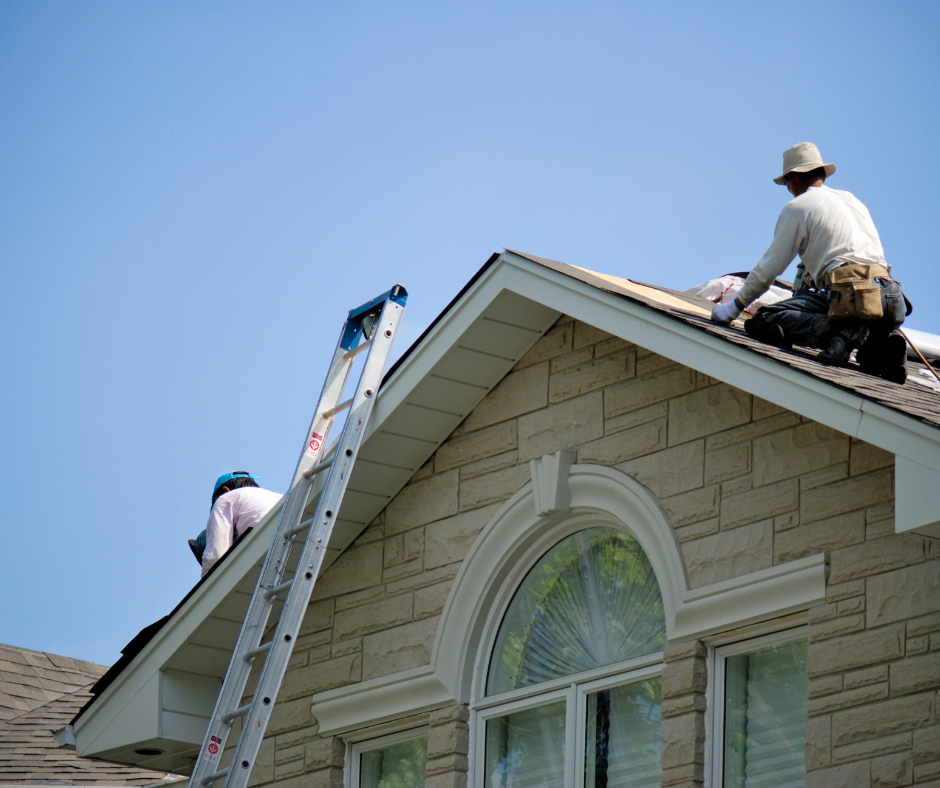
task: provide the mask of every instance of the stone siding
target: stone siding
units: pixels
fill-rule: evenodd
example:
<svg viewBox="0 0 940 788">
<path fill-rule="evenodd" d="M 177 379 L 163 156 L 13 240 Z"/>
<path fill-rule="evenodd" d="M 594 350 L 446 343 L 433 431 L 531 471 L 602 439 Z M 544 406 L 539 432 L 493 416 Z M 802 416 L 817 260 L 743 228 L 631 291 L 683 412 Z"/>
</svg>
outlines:
<svg viewBox="0 0 940 788">
<path fill-rule="evenodd" d="M 940 742 L 936 705 L 940 667 L 940 543 L 893 533 L 893 456 L 580 322 L 563 317 L 453 432 L 432 458 L 318 582 L 280 695 L 255 784 L 340 785 L 344 755 L 338 738 L 319 739 L 308 709 L 311 694 L 428 664 L 443 606 L 463 558 L 498 506 L 530 480 L 528 460 L 562 449 L 576 450 L 578 462 L 612 465 L 645 485 L 658 497 L 674 523 L 690 585 L 695 588 L 824 551 L 832 556 L 827 603 L 810 612 L 808 785 L 902 786 L 914 783 L 940 787 Z M 663 785 L 703 785 L 706 661 L 702 643 L 671 645 L 663 675 Z M 468 743 L 466 707 L 454 707 L 431 713 L 427 786 L 461 788 L 466 784 Z"/>
</svg>

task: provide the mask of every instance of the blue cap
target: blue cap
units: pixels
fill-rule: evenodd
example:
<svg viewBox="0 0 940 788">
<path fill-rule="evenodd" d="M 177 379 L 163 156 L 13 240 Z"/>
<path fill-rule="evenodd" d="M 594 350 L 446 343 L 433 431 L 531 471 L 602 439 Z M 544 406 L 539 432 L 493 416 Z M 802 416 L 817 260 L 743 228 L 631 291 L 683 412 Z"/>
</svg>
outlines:
<svg viewBox="0 0 940 788">
<path fill-rule="evenodd" d="M 247 478 L 256 483 L 258 482 L 248 471 L 234 471 L 222 475 L 217 479 L 213 487 L 213 491 L 212 495 L 214 500 L 217 491 L 228 482 L 238 478 Z M 211 505 L 215 505 L 213 500 Z"/>
</svg>

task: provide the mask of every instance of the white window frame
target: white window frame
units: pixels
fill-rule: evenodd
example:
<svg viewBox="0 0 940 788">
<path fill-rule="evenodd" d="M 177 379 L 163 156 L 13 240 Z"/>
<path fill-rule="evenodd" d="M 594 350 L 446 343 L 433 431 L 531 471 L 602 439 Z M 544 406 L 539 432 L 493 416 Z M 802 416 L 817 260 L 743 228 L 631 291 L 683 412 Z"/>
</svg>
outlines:
<svg viewBox="0 0 940 788">
<path fill-rule="evenodd" d="M 708 682 L 707 707 L 710 711 L 706 728 L 706 737 L 711 740 L 706 745 L 706 756 L 710 764 L 706 765 L 707 785 L 711 788 L 723 788 L 723 762 L 724 746 L 726 662 L 728 658 L 756 652 L 769 648 L 808 639 L 809 629 L 807 625 L 797 627 L 714 647 L 710 667 L 710 681 Z"/>
<path fill-rule="evenodd" d="M 346 771 L 346 778 L 345 782 L 346 788 L 360 788 L 360 765 L 361 755 L 367 752 L 382 749 L 404 742 L 428 737 L 430 729 L 427 724 L 420 727 L 410 728 L 374 738 L 350 742 L 348 746 L 348 756 L 347 760 L 349 767 Z"/>
</svg>

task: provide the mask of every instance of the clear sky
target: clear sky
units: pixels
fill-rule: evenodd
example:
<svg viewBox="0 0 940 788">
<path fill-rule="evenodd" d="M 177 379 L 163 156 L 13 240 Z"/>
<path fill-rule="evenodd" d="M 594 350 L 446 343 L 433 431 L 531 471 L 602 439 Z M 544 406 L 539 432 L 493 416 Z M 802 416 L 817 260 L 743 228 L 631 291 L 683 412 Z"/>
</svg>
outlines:
<svg viewBox="0 0 940 788">
<path fill-rule="evenodd" d="M 729 271 L 747 270 L 765 250 L 787 193 L 774 183 L 785 147 L 809 139 L 839 168 L 829 185 L 852 191 L 869 206 L 894 269 L 916 307 L 907 325 L 940 334 L 940 278 L 934 234 L 940 212 L 940 5 L 933 3 L 662 3 L 618 2 L 336 3 L 0 3 L 0 476 L 6 495 L 0 563 L 0 642 L 111 664 L 136 631 L 169 612 L 199 576 L 185 541 L 205 526 L 213 479 L 231 469 L 251 469 L 271 490 L 285 490 L 345 311 L 401 281 L 411 294 L 398 351 L 418 335 L 493 251 L 508 247 L 680 290 Z"/>
</svg>

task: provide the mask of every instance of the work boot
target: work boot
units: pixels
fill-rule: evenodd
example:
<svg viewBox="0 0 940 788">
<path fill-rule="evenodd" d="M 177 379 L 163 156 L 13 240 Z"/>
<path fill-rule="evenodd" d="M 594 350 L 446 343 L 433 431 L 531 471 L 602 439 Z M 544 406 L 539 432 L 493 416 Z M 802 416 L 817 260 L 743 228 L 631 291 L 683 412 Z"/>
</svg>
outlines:
<svg viewBox="0 0 940 788">
<path fill-rule="evenodd" d="M 829 348 L 818 355 L 817 359 L 823 364 L 842 367 L 847 365 L 853 351 L 861 347 L 869 335 L 869 329 L 859 322 L 858 324 L 845 328 L 835 333 L 831 338 Z"/>
<path fill-rule="evenodd" d="M 757 341 L 785 350 L 792 350 L 792 342 L 788 340 L 781 326 L 756 318 L 752 318 L 744 322 L 744 329 L 747 335 Z"/>
<path fill-rule="evenodd" d="M 870 336 L 863 346 L 856 352 L 856 359 L 863 373 L 875 376 L 881 377 L 892 382 L 903 384 L 908 376 L 905 362 L 906 354 L 906 341 L 901 333 L 896 330 L 885 336 L 881 336 L 877 338 Z"/>
</svg>

